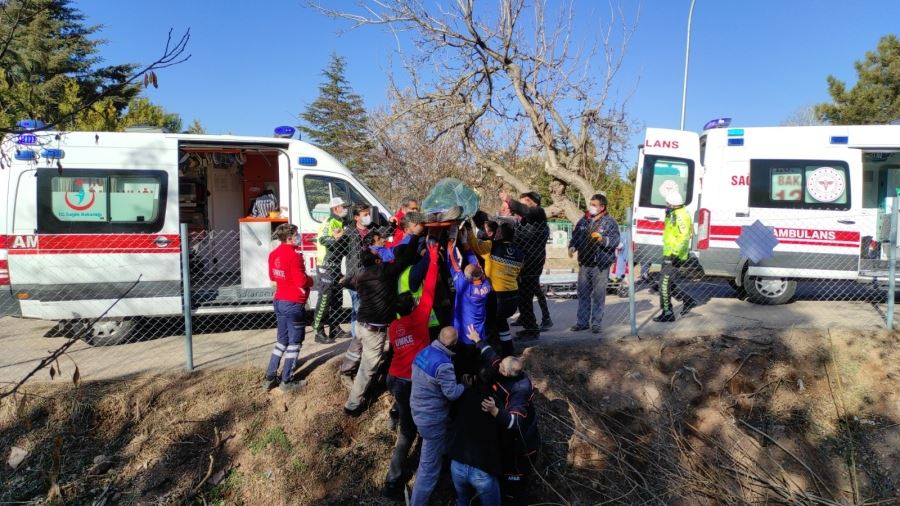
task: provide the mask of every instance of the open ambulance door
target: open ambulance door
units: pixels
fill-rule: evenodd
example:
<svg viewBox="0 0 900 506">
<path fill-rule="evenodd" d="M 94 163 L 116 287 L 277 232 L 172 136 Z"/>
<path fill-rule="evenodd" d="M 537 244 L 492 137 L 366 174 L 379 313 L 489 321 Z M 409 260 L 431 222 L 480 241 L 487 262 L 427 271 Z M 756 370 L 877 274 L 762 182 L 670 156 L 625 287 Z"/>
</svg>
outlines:
<svg viewBox="0 0 900 506">
<path fill-rule="evenodd" d="M 702 170 L 700 166 L 700 145 L 698 133 L 677 130 L 648 128 L 644 143 L 640 148 L 635 191 L 633 220 L 634 232 L 635 260 L 642 265 L 661 262 L 662 238 L 665 217 L 666 197 L 671 194 L 677 192 L 682 196 L 686 207 L 696 221 L 702 177 Z"/>
<path fill-rule="evenodd" d="M 847 139 L 849 148 L 859 149 L 862 153 L 863 171 L 863 209 L 872 215 L 863 232 L 859 268 L 861 278 L 886 279 L 888 268 L 888 248 L 890 237 L 890 216 L 894 200 L 900 198 L 900 137 L 896 126 L 871 125 L 852 127 Z"/>
<path fill-rule="evenodd" d="M 890 243 L 896 244 L 896 238 L 892 241 L 890 237 L 891 217 L 894 201 L 900 199 L 900 146 L 875 148 L 867 147 L 862 149 L 863 167 L 863 210 L 867 223 L 861 225 L 861 248 L 859 264 L 859 274 L 861 278 L 868 279 L 887 278 Z"/>
</svg>

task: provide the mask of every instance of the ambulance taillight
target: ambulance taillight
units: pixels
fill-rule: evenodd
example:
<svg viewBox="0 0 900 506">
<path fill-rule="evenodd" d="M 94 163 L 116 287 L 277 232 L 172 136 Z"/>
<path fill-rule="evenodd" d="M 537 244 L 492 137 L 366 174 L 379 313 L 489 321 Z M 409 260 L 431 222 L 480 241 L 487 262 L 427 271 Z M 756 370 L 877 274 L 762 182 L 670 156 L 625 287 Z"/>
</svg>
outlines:
<svg viewBox="0 0 900 506">
<path fill-rule="evenodd" d="M 10 285 L 10 279 L 8 265 L 8 259 L 4 258 L 0 260 L 0 286 L 6 286 Z M 5 254 L 5 252 L 1 252 L 0 254 Z"/>
<path fill-rule="evenodd" d="M 711 212 L 707 209 L 703 208 L 698 211 L 698 241 L 697 246 L 698 250 L 705 250 L 709 248 L 709 243 Z"/>
</svg>

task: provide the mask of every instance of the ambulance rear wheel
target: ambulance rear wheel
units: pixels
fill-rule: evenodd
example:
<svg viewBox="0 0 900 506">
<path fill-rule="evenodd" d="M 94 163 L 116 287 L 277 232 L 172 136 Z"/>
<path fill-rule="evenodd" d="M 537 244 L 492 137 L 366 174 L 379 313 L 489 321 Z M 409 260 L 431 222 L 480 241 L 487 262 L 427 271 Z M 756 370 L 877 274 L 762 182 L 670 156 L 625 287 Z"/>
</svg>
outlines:
<svg viewBox="0 0 900 506">
<path fill-rule="evenodd" d="M 109 319 L 103 319 L 93 324 L 89 330 L 88 337 L 89 343 L 94 346 L 112 346 L 129 342 L 135 339 L 138 333 L 138 320 L 133 318 L 111 318 Z"/>
<path fill-rule="evenodd" d="M 787 303 L 792 300 L 796 292 L 796 281 L 783 278 L 750 276 L 745 273 L 743 284 L 744 289 L 746 290 L 747 298 L 750 302 L 763 305 L 778 305 Z"/>
</svg>

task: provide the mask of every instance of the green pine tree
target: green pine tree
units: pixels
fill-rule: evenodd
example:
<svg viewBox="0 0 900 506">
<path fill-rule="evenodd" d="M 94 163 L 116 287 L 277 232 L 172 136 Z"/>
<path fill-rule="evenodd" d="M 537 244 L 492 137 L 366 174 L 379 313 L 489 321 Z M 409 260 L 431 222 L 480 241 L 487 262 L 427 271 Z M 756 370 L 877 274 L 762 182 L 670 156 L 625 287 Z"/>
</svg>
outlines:
<svg viewBox="0 0 900 506">
<path fill-rule="evenodd" d="M 207 134 L 206 130 L 203 126 L 199 119 L 194 118 L 188 128 L 186 132 L 190 134 Z"/>
<path fill-rule="evenodd" d="M 333 54 L 327 68 L 323 71 L 324 81 L 319 87 L 319 97 L 308 106 L 301 116 L 306 125 L 299 128 L 302 134 L 345 164 L 350 170 L 364 177 L 371 171 L 370 157 L 373 145 L 367 129 L 368 119 L 362 98 L 352 90 L 345 76 L 346 63 L 343 57 Z"/>
<path fill-rule="evenodd" d="M 133 126 L 145 126 L 158 127 L 170 132 L 181 132 L 182 122 L 181 117 L 176 113 L 168 113 L 161 106 L 151 103 L 149 99 L 145 97 L 137 97 L 129 103 L 127 110 L 119 123 L 121 128 Z"/>
<path fill-rule="evenodd" d="M 816 112 L 821 120 L 840 125 L 861 124 L 885 124 L 900 118 L 900 41 L 895 34 L 881 37 L 876 52 L 867 52 L 864 59 L 856 62 L 855 66 L 858 77 L 856 84 L 848 91 L 845 83 L 832 76 L 828 76 L 828 87 L 833 103 L 824 103 L 816 106 Z"/>
<path fill-rule="evenodd" d="M 93 102 L 100 96 L 106 97 L 104 107 L 112 107 L 118 115 L 139 92 L 139 87 L 122 85 L 137 67 L 131 64 L 100 66 L 99 48 L 104 42 L 94 37 L 101 26 L 86 26 L 84 15 L 67 0 L 10 0 L 0 3 L 0 41 L 9 40 L 9 45 L 0 49 L 0 129 L 7 130 L 20 118 L 37 118 L 54 125 L 81 104 Z"/>
</svg>

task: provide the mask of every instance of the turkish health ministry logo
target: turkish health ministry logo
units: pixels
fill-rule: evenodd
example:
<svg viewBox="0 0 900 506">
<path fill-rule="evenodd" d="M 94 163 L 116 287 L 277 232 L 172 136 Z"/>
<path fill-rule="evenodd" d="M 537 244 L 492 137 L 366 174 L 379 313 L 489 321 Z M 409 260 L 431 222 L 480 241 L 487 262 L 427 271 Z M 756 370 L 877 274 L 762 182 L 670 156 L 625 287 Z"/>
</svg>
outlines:
<svg viewBox="0 0 900 506">
<path fill-rule="evenodd" d="M 80 189 L 76 192 L 65 192 L 64 197 L 64 201 L 68 207 L 76 211 L 85 211 L 93 206 L 96 197 L 95 190 L 91 188 L 85 191 L 82 179 L 76 179 L 75 183 L 75 187 Z M 77 204 L 70 199 L 70 194 L 74 195 L 74 199 L 77 199 Z M 89 194 L 89 200 L 85 203 L 86 197 L 87 199 Z"/>
</svg>

